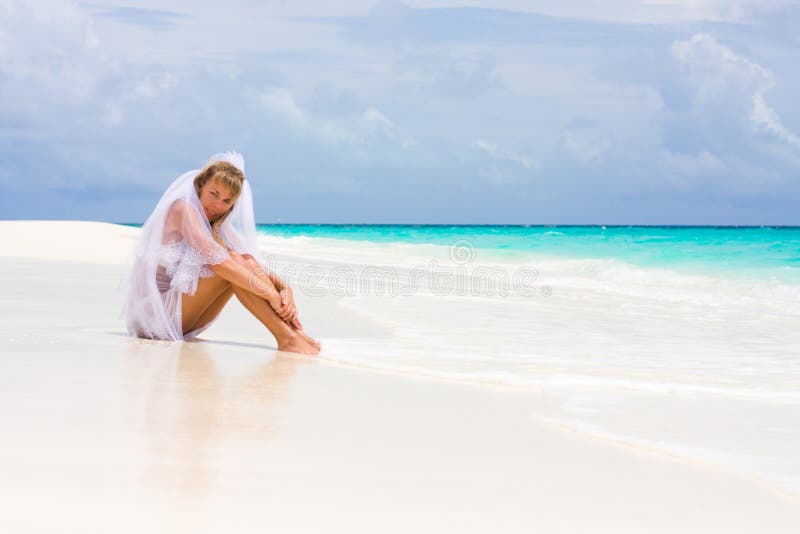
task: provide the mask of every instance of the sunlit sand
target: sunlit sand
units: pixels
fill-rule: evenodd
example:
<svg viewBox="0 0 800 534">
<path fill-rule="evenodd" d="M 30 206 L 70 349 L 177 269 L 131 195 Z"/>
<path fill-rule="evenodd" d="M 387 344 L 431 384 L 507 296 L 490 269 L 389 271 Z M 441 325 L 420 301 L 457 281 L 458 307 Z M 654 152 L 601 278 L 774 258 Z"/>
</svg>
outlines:
<svg viewBox="0 0 800 534">
<path fill-rule="evenodd" d="M 0 532 L 595 532 L 633 533 L 796 532 L 800 526 L 800 501 L 792 492 L 746 473 L 593 436 L 554 424 L 543 416 L 555 401 L 546 390 L 484 386 L 370 370 L 325 357 L 324 347 L 359 343 L 392 344 L 392 329 L 339 304 L 336 295 L 317 298 L 297 293 L 305 329 L 322 340 L 324 352 L 317 358 L 277 352 L 273 338 L 234 300 L 214 325 L 195 342 L 173 343 L 129 338 L 118 315 L 121 300 L 117 290 L 125 260 L 138 229 L 100 223 L 2 222 L 0 228 L 3 322 L 0 328 L 0 420 L 3 426 L 0 462 Z M 644 409 L 624 415 L 631 426 L 644 424 L 648 415 Z"/>
</svg>

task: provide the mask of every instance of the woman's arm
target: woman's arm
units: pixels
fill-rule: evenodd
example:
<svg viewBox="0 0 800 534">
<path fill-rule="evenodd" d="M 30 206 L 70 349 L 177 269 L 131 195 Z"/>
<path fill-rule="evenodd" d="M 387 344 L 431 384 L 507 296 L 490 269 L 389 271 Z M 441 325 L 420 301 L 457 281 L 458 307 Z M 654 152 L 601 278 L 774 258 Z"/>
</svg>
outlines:
<svg viewBox="0 0 800 534">
<path fill-rule="evenodd" d="M 279 309 L 282 304 L 280 289 L 276 289 L 276 287 L 270 278 L 259 274 L 255 269 L 249 269 L 240 263 L 232 259 L 228 259 L 220 263 L 209 266 L 214 273 L 224 279 L 233 284 L 259 296 L 265 299 L 273 309 Z"/>
<path fill-rule="evenodd" d="M 276 290 L 280 292 L 288 288 L 287 284 L 272 270 L 268 269 L 266 275 L 272 283 Z M 246 259 L 254 262 L 259 263 L 252 254 L 242 254 L 241 256 Z"/>
<path fill-rule="evenodd" d="M 275 288 L 280 292 L 288 287 L 283 280 L 279 278 L 275 272 L 270 270 L 268 275 Z"/>
<path fill-rule="evenodd" d="M 211 238 L 204 226 L 196 209 L 183 200 L 177 200 L 172 207 L 171 216 L 178 218 L 177 225 L 184 237 L 190 244 L 208 263 L 209 268 L 217 275 L 231 283 L 263 298 L 275 309 L 281 308 L 282 303 L 280 289 L 276 289 L 274 282 L 263 273 L 256 272 L 256 269 L 251 269 L 232 259 L 227 250 Z"/>
<path fill-rule="evenodd" d="M 292 289 L 272 270 L 267 270 L 268 272 L 264 277 L 271 281 L 276 291 L 280 292 L 281 306 L 277 307 L 273 306 L 277 314 L 283 319 L 296 328 L 302 329 L 302 324 L 297 316 L 297 309 L 294 301 Z M 243 254 L 242 257 L 249 261 L 251 266 L 256 265 L 260 266 L 260 264 L 251 254 Z M 264 279 L 260 275 L 259 279 Z"/>
</svg>

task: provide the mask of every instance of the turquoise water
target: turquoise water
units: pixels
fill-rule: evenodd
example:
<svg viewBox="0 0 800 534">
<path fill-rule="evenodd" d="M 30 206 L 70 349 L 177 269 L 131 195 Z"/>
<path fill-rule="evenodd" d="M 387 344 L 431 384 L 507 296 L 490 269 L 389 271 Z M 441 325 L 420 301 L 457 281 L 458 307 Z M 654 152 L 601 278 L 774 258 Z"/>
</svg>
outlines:
<svg viewBox="0 0 800 534">
<path fill-rule="evenodd" d="M 260 234 L 272 236 L 326 238 L 368 242 L 454 245 L 475 247 L 484 257 L 492 256 L 510 259 L 543 256 L 576 259 L 595 258 L 620 260 L 637 266 L 674 269 L 680 271 L 748 278 L 771 279 L 776 281 L 800 284 L 800 226 L 733 227 L 729 226 L 522 226 L 500 225 L 344 225 L 318 224 L 258 224 L 257 229 Z"/>
<path fill-rule="evenodd" d="M 425 243 L 463 246 L 465 240 L 479 251 L 506 257 L 534 254 L 567 258 L 593 258 L 616 259 L 640 266 L 676 269 L 691 272 L 724 274 L 730 276 L 767 278 L 800 284 L 800 227 L 641 226 L 482 226 L 400 225 L 312 225 L 262 224 L 257 226 L 260 234 L 288 237 L 301 236 L 379 242 Z"/>
</svg>

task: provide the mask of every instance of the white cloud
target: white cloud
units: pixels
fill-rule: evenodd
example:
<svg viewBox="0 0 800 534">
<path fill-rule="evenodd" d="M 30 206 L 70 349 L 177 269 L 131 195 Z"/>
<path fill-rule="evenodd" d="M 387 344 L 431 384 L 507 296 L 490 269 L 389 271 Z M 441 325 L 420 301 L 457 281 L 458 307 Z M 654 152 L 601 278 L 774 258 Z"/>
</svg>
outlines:
<svg viewBox="0 0 800 534">
<path fill-rule="evenodd" d="M 668 150 L 660 150 L 654 161 L 662 172 L 665 179 L 671 184 L 681 189 L 689 189 L 697 184 L 697 180 L 703 180 L 710 176 L 721 176 L 727 170 L 727 166 L 719 157 L 705 150 L 697 154 L 687 154 L 675 153 Z"/>
<path fill-rule="evenodd" d="M 402 147 L 407 148 L 418 145 L 416 141 L 412 136 L 403 135 L 393 121 L 381 112 L 373 107 L 368 107 L 361 116 L 361 123 L 365 129 L 380 132 L 385 138 L 394 140 L 399 143 Z"/>
<path fill-rule="evenodd" d="M 754 12 L 789 5 L 792 0 L 627 0 L 604 1 L 564 0 L 557 2 L 549 0 L 408 0 L 407 4 L 416 8 L 447 7 L 475 7 L 507 10 L 547 15 L 557 17 L 566 17 L 601 21 L 652 24 L 663 24 L 712 21 L 725 22 L 749 22 Z"/>
<path fill-rule="evenodd" d="M 148 75 L 142 80 L 138 82 L 134 88 L 132 95 L 133 97 L 146 99 L 155 98 L 160 94 L 172 88 L 176 82 L 175 76 L 170 73 L 159 73 L 161 74 Z"/>
<path fill-rule="evenodd" d="M 784 126 L 777 112 L 767 104 L 764 94 L 777 84 L 771 71 L 722 45 L 709 35 L 697 34 L 687 40 L 674 42 L 671 48 L 672 55 L 684 68 L 684 74 L 693 85 L 695 92 L 693 96 L 695 108 L 712 108 L 724 106 L 734 113 L 740 113 L 753 131 L 770 134 L 793 147 L 800 149 L 800 137 Z"/>
<path fill-rule="evenodd" d="M 402 134 L 393 121 L 375 107 L 369 107 L 359 114 L 340 117 L 325 117 L 312 114 L 309 110 L 298 104 L 293 92 L 283 87 L 271 87 L 261 93 L 260 101 L 265 110 L 281 120 L 299 134 L 308 136 L 326 145 L 348 145 L 359 148 L 374 142 L 385 141 L 394 142 L 405 148 L 414 146 L 416 142 L 412 137 Z"/>
<path fill-rule="evenodd" d="M 156 99 L 173 89 L 177 82 L 177 77 L 170 73 L 160 73 L 156 74 L 146 74 L 140 79 L 134 82 L 131 90 L 123 89 L 120 95 L 109 95 L 101 120 L 106 124 L 115 125 L 123 124 L 127 117 L 127 108 L 140 102 Z"/>
<path fill-rule="evenodd" d="M 500 148 L 494 143 L 483 140 L 476 140 L 471 146 L 480 150 L 495 160 L 508 161 L 521 166 L 528 170 L 534 170 L 538 168 L 540 164 L 537 160 L 531 157 L 511 151 Z"/>
<path fill-rule="evenodd" d="M 800 137 L 796 134 L 785 127 L 776 112 L 766 104 L 762 95 L 758 93 L 753 96 L 754 103 L 751 118 L 754 123 L 787 143 L 800 150 Z"/>
<path fill-rule="evenodd" d="M 396 128 L 393 122 L 377 109 L 370 107 L 362 114 L 362 119 L 369 123 L 373 123 L 388 131 L 392 131 Z"/>
<path fill-rule="evenodd" d="M 284 88 L 274 87 L 268 89 L 261 94 L 260 100 L 265 109 L 284 119 L 285 122 L 297 129 L 303 130 L 312 126 L 312 121 L 310 113 L 303 109 L 297 104 L 291 91 Z"/>
<path fill-rule="evenodd" d="M 103 59 L 99 56 L 98 43 L 90 18 L 72 3 L 42 0 L 38 2 L 5 1 L 0 4 L 0 73 L 5 79 L 0 90 L 0 107 L 14 106 L 17 113 L 46 113 L 51 104 L 57 102 L 59 108 L 86 104 L 94 94 L 97 81 L 101 75 Z"/>
<path fill-rule="evenodd" d="M 674 58 L 685 67 L 684 73 L 696 83 L 698 90 L 698 97 L 702 99 L 714 99 L 722 92 L 729 92 L 733 83 L 739 84 L 744 90 L 762 92 L 774 85 L 773 76 L 769 70 L 746 58 L 735 53 L 729 48 L 716 41 L 712 36 L 705 34 L 696 34 L 687 40 L 674 42 L 671 47 L 671 52 Z"/>
<path fill-rule="evenodd" d="M 602 161 L 605 155 L 614 147 L 608 138 L 602 136 L 593 130 L 584 131 L 572 129 L 568 129 L 563 135 L 561 140 L 562 146 L 566 152 L 579 159 L 584 161 L 597 163 Z"/>
</svg>

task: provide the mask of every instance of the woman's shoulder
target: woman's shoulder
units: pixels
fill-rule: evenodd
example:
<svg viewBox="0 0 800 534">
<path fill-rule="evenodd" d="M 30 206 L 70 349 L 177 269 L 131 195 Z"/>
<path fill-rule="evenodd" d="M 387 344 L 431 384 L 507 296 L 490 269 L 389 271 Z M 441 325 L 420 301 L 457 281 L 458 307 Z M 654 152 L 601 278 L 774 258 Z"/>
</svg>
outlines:
<svg viewBox="0 0 800 534">
<path fill-rule="evenodd" d="M 180 198 L 173 201 L 168 210 L 167 216 L 171 218 L 178 219 L 190 218 L 193 219 L 197 217 L 199 213 L 198 209 L 187 199 L 183 198 Z"/>
<path fill-rule="evenodd" d="M 169 208 L 171 212 L 178 212 L 185 211 L 191 204 L 184 198 L 180 198 L 175 200 L 171 204 Z"/>
</svg>

